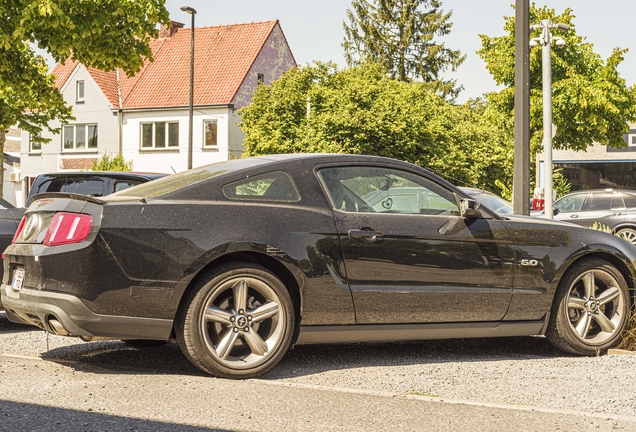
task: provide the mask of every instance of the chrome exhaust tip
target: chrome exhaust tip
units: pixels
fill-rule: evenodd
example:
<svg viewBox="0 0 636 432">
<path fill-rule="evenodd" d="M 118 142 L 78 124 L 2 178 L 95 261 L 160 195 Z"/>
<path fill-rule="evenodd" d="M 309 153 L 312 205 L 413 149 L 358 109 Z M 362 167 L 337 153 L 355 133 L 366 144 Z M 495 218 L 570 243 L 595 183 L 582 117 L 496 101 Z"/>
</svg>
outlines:
<svg viewBox="0 0 636 432">
<path fill-rule="evenodd" d="M 68 336 L 69 332 L 65 329 L 57 319 L 49 319 L 48 323 L 50 328 L 53 330 L 54 334 L 62 336 Z"/>
</svg>

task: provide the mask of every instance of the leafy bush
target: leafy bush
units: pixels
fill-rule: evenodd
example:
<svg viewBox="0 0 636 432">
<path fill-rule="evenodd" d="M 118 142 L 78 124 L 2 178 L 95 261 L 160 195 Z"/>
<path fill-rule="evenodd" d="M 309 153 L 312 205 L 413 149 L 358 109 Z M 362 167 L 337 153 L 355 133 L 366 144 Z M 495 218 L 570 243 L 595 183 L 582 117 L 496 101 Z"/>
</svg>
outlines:
<svg viewBox="0 0 636 432">
<path fill-rule="evenodd" d="M 94 171 L 132 171 L 132 161 L 125 162 L 122 154 L 119 154 L 111 158 L 110 154 L 104 154 L 101 158 L 95 161 L 91 169 Z"/>
</svg>

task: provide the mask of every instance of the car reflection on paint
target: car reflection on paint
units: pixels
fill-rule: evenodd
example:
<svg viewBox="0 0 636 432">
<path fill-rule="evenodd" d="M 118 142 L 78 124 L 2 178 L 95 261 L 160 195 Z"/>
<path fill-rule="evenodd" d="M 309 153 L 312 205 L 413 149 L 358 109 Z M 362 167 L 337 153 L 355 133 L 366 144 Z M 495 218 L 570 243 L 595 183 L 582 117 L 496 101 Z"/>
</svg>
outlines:
<svg viewBox="0 0 636 432">
<path fill-rule="evenodd" d="M 627 323 L 636 277 L 636 249 L 615 236 L 564 223 L 499 213 L 467 193 L 421 167 L 391 159 L 356 155 L 297 154 L 266 156 L 228 161 L 169 176 L 105 197 L 78 196 L 66 193 L 48 194 L 28 208 L 14 243 L 5 250 L 4 273 L 0 294 L 10 321 L 34 325 L 54 334 L 91 340 L 120 339 L 134 343 L 176 341 L 189 361 L 202 370 L 219 377 L 247 378 L 261 375 L 275 366 L 294 344 L 449 338 L 544 335 L 560 350 L 589 356 L 616 345 Z"/>
</svg>

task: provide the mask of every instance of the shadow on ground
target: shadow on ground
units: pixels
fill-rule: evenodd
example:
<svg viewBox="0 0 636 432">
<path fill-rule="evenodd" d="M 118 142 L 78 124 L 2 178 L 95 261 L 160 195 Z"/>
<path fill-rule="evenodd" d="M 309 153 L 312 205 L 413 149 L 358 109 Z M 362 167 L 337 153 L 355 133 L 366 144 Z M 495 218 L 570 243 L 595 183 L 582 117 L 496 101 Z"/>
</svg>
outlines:
<svg viewBox="0 0 636 432">
<path fill-rule="evenodd" d="M 281 379 L 327 372 L 333 370 L 369 367 L 400 366 L 454 362 L 494 361 L 536 358 L 551 358 L 566 355 L 557 351 L 542 337 L 518 337 L 514 338 L 441 340 L 353 344 L 338 344 L 297 346 L 286 354 L 280 363 L 271 371 L 265 375 L 263 379 Z M 188 362 L 176 343 L 169 343 L 162 346 L 137 348 L 120 341 L 103 341 L 75 344 L 54 349 L 42 354 L 42 358 L 56 362 L 78 361 L 85 363 L 88 369 L 98 365 L 103 373 L 119 373 L 122 369 L 133 369 L 137 372 L 200 375 L 204 374 Z M 73 365 L 74 369 L 82 370 L 82 363 Z"/>
<path fill-rule="evenodd" d="M 220 431 L 227 431 L 223 429 L 215 429 L 162 422 L 109 415 L 94 412 L 64 409 L 24 403 L 19 403 L 0 400 L 0 431 L 37 430 L 71 430 L 75 431 L 98 430 L 112 430 L 119 431 L 124 430 L 169 432 Z"/>
</svg>

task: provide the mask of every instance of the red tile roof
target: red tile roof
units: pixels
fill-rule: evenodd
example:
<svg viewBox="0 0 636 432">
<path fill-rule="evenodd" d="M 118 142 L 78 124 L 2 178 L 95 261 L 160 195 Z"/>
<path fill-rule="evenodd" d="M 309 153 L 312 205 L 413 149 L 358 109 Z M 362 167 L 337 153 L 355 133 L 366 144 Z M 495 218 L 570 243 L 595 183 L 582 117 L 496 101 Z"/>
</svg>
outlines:
<svg viewBox="0 0 636 432">
<path fill-rule="evenodd" d="M 195 29 L 195 50 L 194 105 L 211 105 L 231 103 L 255 60 L 272 32 L 280 24 L 275 20 L 269 21 L 209 27 L 199 27 Z M 135 76 L 128 78 L 120 69 L 120 81 L 123 109 L 186 106 L 189 102 L 191 28 L 181 28 L 172 37 L 158 39 L 151 41 L 154 62 L 147 62 Z M 119 107 L 115 72 L 104 72 L 91 68 L 87 69 L 114 107 Z M 56 86 L 61 89 L 79 62 L 69 62 L 64 65 L 59 63 L 52 72 L 56 77 Z"/>
</svg>

